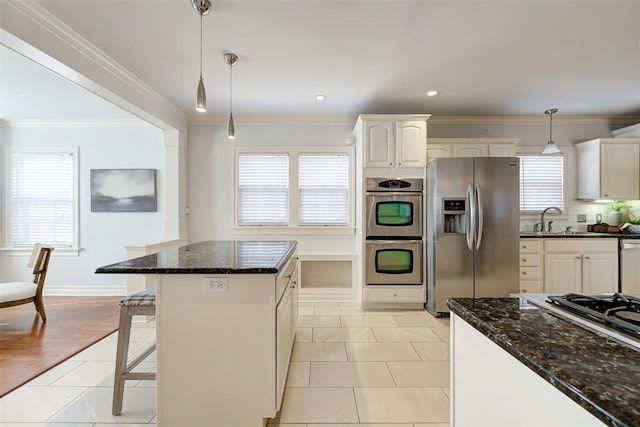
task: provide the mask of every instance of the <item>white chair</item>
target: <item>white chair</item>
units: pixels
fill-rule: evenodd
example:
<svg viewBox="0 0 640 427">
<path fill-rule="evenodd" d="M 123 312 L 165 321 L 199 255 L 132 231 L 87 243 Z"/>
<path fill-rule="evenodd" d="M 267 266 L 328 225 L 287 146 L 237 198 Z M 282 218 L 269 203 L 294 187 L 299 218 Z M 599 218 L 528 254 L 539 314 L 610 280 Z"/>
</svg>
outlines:
<svg viewBox="0 0 640 427">
<path fill-rule="evenodd" d="M 29 267 L 33 267 L 33 282 L 16 282 L 0 283 L 0 308 L 9 307 L 33 302 L 43 322 L 46 322 L 46 317 L 42 294 L 52 249 L 54 248 L 36 244 L 32 252 L 28 265 Z"/>
</svg>

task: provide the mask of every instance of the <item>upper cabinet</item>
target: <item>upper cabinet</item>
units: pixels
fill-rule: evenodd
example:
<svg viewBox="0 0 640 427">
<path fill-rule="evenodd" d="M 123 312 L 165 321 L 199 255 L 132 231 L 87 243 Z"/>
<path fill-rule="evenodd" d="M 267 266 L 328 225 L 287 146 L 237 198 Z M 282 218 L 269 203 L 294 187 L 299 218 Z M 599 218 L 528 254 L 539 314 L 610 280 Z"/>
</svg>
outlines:
<svg viewBox="0 0 640 427">
<path fill-rule="evenodd" d="M 427 127 L 426 122 L 429 115 L 364 115 L 359 117 L 355 131 L 356 137 L 362 138 L 364 150 L 364 167 L 382 167 L 387 168 L 424 167 L 426 163 L 426 154 L 425 150 L 427 138 Z"/>
<path fill-rule="evenodd" d="M 601 199 L 632 200 L 640 200 L 640 138 L 602 138 L 575 144 L 578 160 L 578 199 L 592 200 Z"/>
<path fill-rule="evenodd" d="M 516 138 L 429 138 L 427 144 L 427 162 L 436 158 L 449 157 L 514 157 L 516 153 L 515 145 L 520 141 Z"/>
</svg>

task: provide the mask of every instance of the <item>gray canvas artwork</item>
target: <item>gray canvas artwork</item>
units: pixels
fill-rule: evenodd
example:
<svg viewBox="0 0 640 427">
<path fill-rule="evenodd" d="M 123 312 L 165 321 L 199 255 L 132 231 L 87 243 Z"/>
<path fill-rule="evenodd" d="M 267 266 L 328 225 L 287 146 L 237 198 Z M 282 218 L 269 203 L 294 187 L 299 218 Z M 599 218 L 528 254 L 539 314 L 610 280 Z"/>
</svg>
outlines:
<svg viewBox="0 0 640 427">
<path fill-rule="evenodd" d="M 91 212 L 157 212 L 156 180 L 156 169 L 91 169 Z"/>
</svg>

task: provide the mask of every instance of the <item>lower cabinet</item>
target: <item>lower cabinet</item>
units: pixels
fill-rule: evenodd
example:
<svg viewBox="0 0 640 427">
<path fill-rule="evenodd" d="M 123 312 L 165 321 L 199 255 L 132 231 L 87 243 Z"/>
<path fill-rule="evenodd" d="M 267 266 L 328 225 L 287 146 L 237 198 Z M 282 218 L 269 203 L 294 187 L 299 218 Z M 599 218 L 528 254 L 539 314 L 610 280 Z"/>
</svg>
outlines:
<svg viewBox="0 0 640 427">
<path fill-rule="evenodd" d="M 520 292 L 527 293 L 579 293 L 592 294 L 618 292 L 618 240 L 614 238 L 567 238 L 558 237 L 550 238 L 520 239 Z"/>
<path fill-rule="evenodd" d="M 571 292 L 590 294 L 617 292 L 618 288 L 618 250 L 617 239 L 598 238 L 594 239 L 557 239 L 545 239 L 544 248 L 544 291 L 550 293 L 567 293 Z"/>
<path fill-rule="evenodd" d="M 286 287 L 276 308 L 276 404 L 277 410 L 280 410 L 287 378 L 287 374 L 295 335 L 296 324 L 298 312 L 298 278 L 297 259 L 292 258 L 289 263 L 285 268 Z"/>
</svg>

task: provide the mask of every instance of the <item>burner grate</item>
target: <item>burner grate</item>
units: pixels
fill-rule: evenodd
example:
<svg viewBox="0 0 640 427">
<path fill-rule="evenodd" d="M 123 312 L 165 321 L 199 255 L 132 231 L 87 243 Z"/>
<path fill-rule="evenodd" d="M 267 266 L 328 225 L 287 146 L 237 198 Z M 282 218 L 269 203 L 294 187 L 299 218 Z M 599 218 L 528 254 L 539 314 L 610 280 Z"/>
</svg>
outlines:
<svg viewBox="0 0 640 427">
<path fill-rule="evenodd" d="M 571 293 L 561 296 L 549 296 L 548 301 L 560 307 L 571 311 L 580 316 L 594 320 L 636 337 L 640 339 L 640 299 L 626 295 L 620 294 L 591 296 Z"/>
</svg>

